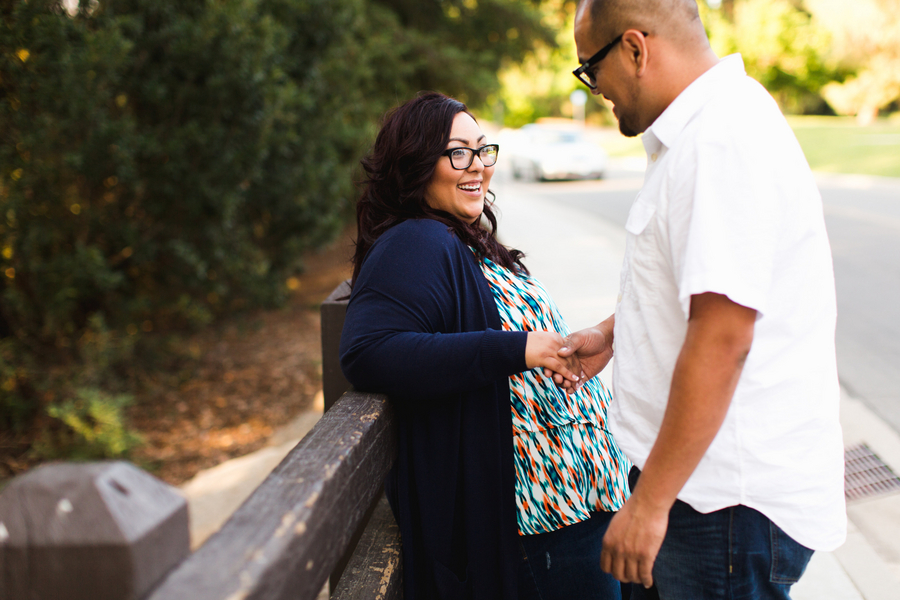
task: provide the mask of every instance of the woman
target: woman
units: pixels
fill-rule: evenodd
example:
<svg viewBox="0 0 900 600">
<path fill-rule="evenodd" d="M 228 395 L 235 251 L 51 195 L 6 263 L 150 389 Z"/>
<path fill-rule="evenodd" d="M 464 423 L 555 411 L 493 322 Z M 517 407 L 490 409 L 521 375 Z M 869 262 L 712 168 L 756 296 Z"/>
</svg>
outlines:
<svg viewBox="0 0 900 600">
<path fill-rule="evenodd" d="M 358 389 L 386 393 L 395 407 L 399 428 L 399 456 L 385 486 L 402 534 L 404 590 L 406 599 L 619 598 L 618 583 L 599 569 L 600 540 L 610 517 L 626 500 L 627 461 L 603 428 L 609 396 L 598 380 L 578 382 L 579 364 L 562 362 L 556 353 L 569 331 L 549 296 L 522 264 L 522 252 L 505 248 L 495 239 L 496 223 L 487 194 L 499 147 L 490 145 L 464 104 L 435 92 L 414 98 L 387 117 L 370 154 L 362 162 L 367 178 L 357 209 L 358 234 L 351 294 L 341 342 L 341 363 L 346 377 Z M 553 370 L 582 386 L 567 397 L 540 368 Z M 482 216 L 490 223 L 490 232 L 481 226 Z"/>
</svg>

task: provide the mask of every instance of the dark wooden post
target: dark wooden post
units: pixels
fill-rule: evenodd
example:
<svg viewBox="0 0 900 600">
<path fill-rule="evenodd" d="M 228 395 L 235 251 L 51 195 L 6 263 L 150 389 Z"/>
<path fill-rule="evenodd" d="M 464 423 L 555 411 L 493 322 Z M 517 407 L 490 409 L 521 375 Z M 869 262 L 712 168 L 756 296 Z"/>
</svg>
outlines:
<svg viewBox="0 0 900 600">
<path fill-rule="evenodd" d="M 0 598 L 7 600 L 135 600 L 142 597 L 171 569 L 190 554 L 187 503 L 176 490 L 130 464 L 123 462 L 63 463 L 46 465 L 13 480 L 0 495 Z"/>
<path fill-rule="evenodd" d="M 351 289 L 348 280 L 338 286 L 321 305 L 320 311 L 321 321 L 322 352 L 323 390 L 324 408 L 326 412 L 351 386 L 342 373 L 339 362 L 339 345 L 349 297 Z"/>
</svg>

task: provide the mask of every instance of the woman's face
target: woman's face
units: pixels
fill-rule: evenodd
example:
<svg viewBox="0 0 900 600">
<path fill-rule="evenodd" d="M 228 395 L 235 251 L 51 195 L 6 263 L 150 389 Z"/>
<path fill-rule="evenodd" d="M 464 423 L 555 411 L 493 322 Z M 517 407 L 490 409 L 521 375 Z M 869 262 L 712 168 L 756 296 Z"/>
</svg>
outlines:
<svg viewBox="0 0 900 600">
<path fill-rule="evenodd" d="M 475 223 L 482 213 L 485 197 L 495 166 L 485 167 L 477 153 L 469 168 L 462 170 L 453 169 L 449 155 L 440 157 L 431 180 L 425 192 L 425 200 L 431 208 L 444 211 L 467 223 Z M 468 113 L 460 112 L 454 118 L 447 148 L 467 147 L 477 149 L 486 143 L 485 137 L 475 120 Z"/>
</svg>

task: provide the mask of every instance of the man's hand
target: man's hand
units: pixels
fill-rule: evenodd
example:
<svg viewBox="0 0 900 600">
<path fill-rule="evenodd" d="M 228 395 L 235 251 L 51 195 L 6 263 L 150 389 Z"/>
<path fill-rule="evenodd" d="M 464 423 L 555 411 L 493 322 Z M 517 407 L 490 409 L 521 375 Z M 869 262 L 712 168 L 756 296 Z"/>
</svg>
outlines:
<svg viewBox="0 0 900 600">
<path fill-rule="evenodd" d="M 565 358 L 574 357 L 578 359 L 582 369 L 580 381 L 573 384 L 559 374 L 550 373 L 545 368 L 545 376 L 552 376 L 556 384 L 567 389 L 574 387 L 576 389 L 586 381 L 599 373 L 607 366 L 613 355 L 612 345 L 615 317 L 613 315 L 603 322 L 593 327 L 574 332 L 565 338 L 565 346 L 559 350 L 560 357 Z"/>
<path fill-rule="evenodd" d="M 612 519 L 603 539 L 600 563 L 601 568 L 623 583 L 639 583 L 648 588 L 653 585 L 652 568 L 666 533 L 668 522 L 668 509 L 664 506 L 649 506 L 641 502 L 640 496 L 633 496 Z"/>
<path fill-rule="evenodd" d="M 559 355 L 559 351 L 565 342 L 561 335 L 556 332 L 536 331 L 530 331 L 527 336 L 526 353 L 526 364 L 529 369 L 543 367 L 545 373 L 552 372 L 563 381 L 573 388 L 581 379 L 582 367 L 578 358 L 574 356 L 564 357 Z"/>
</svg>

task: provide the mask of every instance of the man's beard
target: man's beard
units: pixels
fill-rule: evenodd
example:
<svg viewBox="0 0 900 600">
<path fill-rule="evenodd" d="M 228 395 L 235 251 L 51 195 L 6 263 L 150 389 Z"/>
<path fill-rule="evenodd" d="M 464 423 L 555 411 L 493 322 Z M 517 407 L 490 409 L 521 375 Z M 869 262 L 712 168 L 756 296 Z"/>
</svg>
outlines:
<svg viewBox="0 0 900 600">
<path fill-rule="evenodd" d="M 634 111 L 638 105 L 639 90 L 635 88 L 629 90 L 627 102 L 624 106 L 619 106 L 618 117 L 619 130 L 625 137 L 635 137 L 644 132 L 644 130 L 637 121 Z"/>
<path fill-rule="evenodd" d="M 625 120 L 620 118 L 619 123 L 619 129 L 622 134 L 627 137 L 635 137 L 642 133 L 641 131 L 637 131 L 637 127 L 633 127 Z"/>
</svg>

